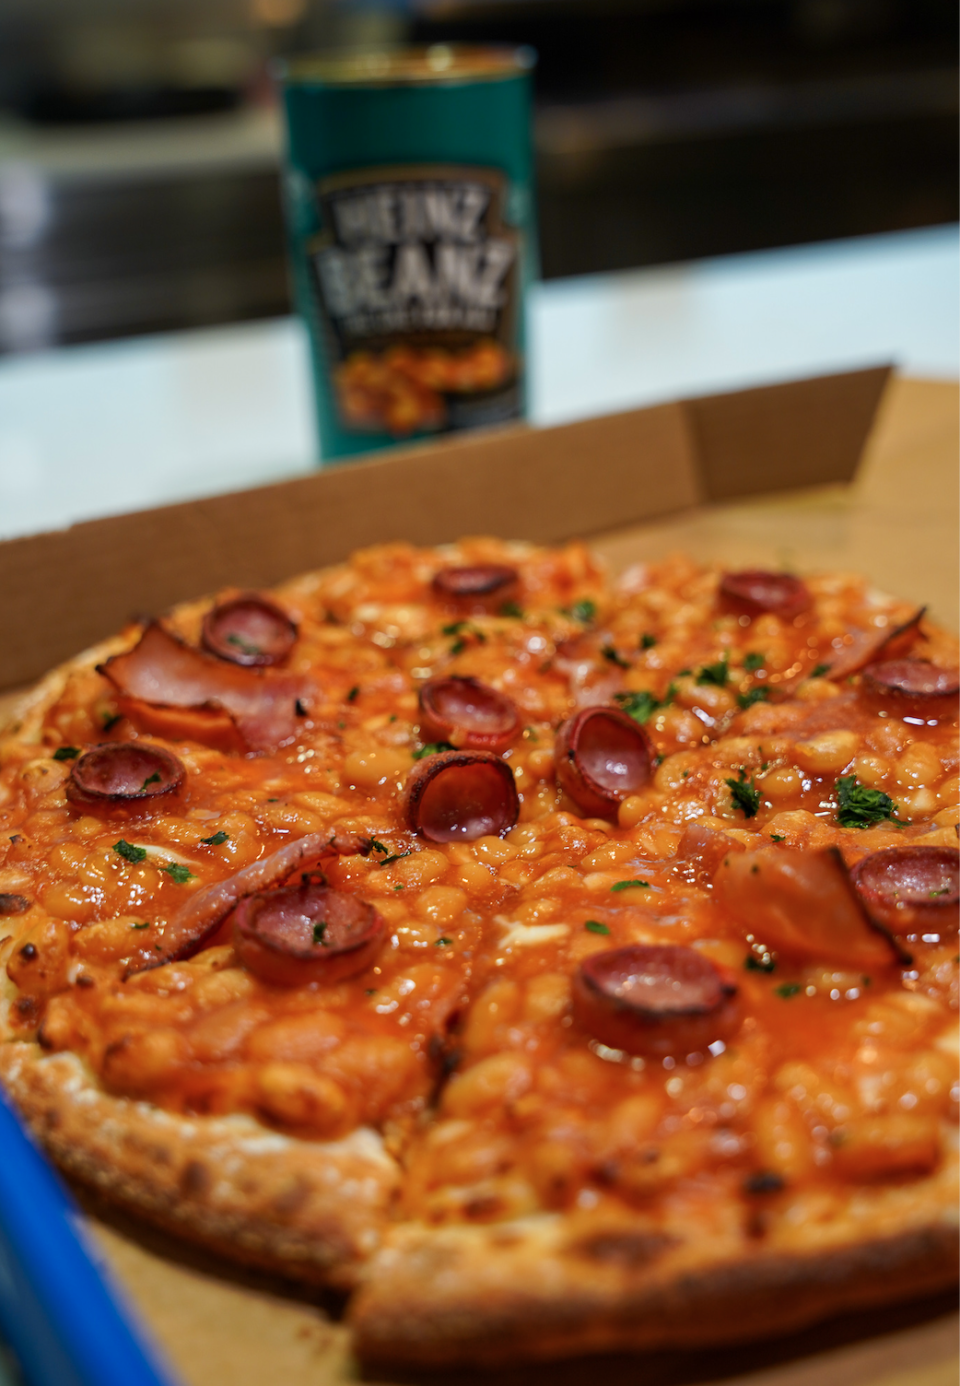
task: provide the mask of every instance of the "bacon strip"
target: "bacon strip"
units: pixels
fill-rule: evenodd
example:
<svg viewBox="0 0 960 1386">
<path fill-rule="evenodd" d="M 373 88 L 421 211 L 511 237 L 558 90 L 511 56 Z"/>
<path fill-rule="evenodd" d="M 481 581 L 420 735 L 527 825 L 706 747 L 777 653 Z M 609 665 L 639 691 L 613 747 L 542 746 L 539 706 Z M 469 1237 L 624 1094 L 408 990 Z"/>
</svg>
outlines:
<svg viewBox="0 0 960 1386">
<path fill-rule="evenodd" d="M 111 658 L 97 668 L 126 699 L 125 709 L 136 719 L 137 703 L 163 711 L 177 709 L 174 720 L 187 713 L 186 732 L 202 740 L 206 722 L 213 737 L 222 743 L 225 717 L 233 723 L 246 748 L 268 750 L 291 740 L 296 735 L 296 704 L 306 691 L 304 681 L 291 675 L 259 673 L 220 661 L 182 642 L 156 622 L 151 622 L 135 649 Z"/>
<path fill-rule="evenodd" d="M 367 855 L 373 846 L 369 840 L 352 833 L 328 835 L 314 833 L 289 842 L 267 857 L 253 863 L 224 880 L 212 884 L 196 893 L 163 929 L 161 950 L 128 968 L 125 977 L 193 956 L 243 898 L 275 887 L 303 865 L 331 855 Z"/>
</svg>

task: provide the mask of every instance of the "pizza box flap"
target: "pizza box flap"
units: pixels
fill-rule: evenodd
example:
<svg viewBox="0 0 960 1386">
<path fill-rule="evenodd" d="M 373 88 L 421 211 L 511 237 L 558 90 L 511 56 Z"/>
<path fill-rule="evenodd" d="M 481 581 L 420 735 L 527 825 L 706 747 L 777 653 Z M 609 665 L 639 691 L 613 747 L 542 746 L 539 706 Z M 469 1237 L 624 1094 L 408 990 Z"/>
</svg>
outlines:
<svg viewBox="0 0 960 1386">
<path fill-rule="evenodd" d="M 882 367 L 666 404 L 544 429 L 516 426 L 437 441 L 265 487 L 75 525 L 69 529 L 0 543 L 0 649 L 4 650 L 0 688 L 18 687 L 139 616 L 228 585 L 260 587 L 344 558 L 356 547 L 402 538 L 421 545 L 442 542 L 472 532 L 550 543 L 636 524 L 715 501 L 852 479 L 891 368 Z"/>
</svg>

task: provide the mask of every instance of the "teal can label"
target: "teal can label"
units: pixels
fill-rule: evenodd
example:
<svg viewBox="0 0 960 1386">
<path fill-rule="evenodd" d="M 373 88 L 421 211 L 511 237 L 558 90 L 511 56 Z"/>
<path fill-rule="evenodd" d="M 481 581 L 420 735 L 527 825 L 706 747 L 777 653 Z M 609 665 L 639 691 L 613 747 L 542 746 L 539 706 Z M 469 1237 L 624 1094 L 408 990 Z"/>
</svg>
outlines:
<svg viewBox="0 0 960 1386">
<path fill-rule="evenodd" d="M 524 292 L 532 274 L 529 167 L 528 101 L 501 89 L 527 77 L 515 67 L 492 77 L 370 86 L 367 112 L 394 113 L 379 141 L 368 119 L 363 151 L 371 161 L 342 167 L 358 151 L 355 131 L 338 152 L 335 122 L 321 120 L 313 131 L 328 136 L 323 149 L 297 138 L 295 123 L 310 95 L 310 84 L 301 78 L 286 84 L 291 166 L 286 189 L 297 302 L 310 331 L 322 451 L 325 461 L 437 433 L 505 422 L 525 415 Z M 313 84 L 314 105 L 363 112 L 363 83 Z M 456 144 L 458 107 L 462 120 L 462 146 L 470 161 L 430 158 Z M 378 147 L 388 154 L 420 148 L 420 157 L 410 161 L 376 159 Z M 477 122 L 485 101 L 499 121 Z M 512 127 L 503 120 L 504 109 L 515 116 Z M 439 140 L 435 125 L 446 116 Z"/>
</svg>

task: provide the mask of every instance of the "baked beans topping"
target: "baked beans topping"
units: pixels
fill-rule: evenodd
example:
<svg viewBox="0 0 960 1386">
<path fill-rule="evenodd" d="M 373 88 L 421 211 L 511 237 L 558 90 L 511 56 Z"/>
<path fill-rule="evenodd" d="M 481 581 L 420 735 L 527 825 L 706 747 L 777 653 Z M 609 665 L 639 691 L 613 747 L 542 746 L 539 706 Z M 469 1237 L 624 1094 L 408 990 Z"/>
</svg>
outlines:
<svg viewBox="0 0 960 1386">
<path fill-rule="evenodd" d="M 863 671 L 863 685 L 869 692 L 879 695 L 925 702 L 929 700 L 943 698 L 955 698 L 960 690 L 960 672 L 956 669 L 946 669 L 925 661 L 916 659 L 900 659 L 871 663 Z"/>
<path fill-rule="evenodd" d="M 441 568 L 432 579 L 432 590 L 439 599 L 471 612 L 496 612 L 506 605 L 517 601 L 520 593 L 520 576 L 516 568 L 501 564 L 488 563 Z"/>
<path fill-rule="evenodd" d="M 72 765 L 66 791 L 67 798 L 76 805 L 117 804 L 133 801 L 154 799 L 178 789 L 184 782 L 186 772 L 183 763 L 171 752 L 163 747 L 143 742 L 120 742 L 101 745 L 82 754 Z"/>
<path fill-rule="evenodd" d="M 420 736 L 427 743 L 448 742 L 457 748 L 503 752 L 520 730 L 520 717 L 516 707 L 511 700 L 496 690 L 471 677 L 453 676 L 429 681 L 419 691 Z"/>
<path fill-rule="evenodd" d="M 960 913 L 960 850 L 947 847 L 905 846 L 885 849 L 862 858 L 851 870 L 852 882 L 870 917 L 901 935 L 956 930 Z"/>
<path fill-rule="evenodd" d="M 385 923 L 372 906 L 353 895 L 331 889 L 324 882 L 308 878 L 300 885 L 245 897 L 234 910 L 233 941 L 239 960 L 256 976 L 273 985 L 289 987 L 318 983 L 330 984 L 355 975 L 372 964 L 384 940 Z"/>
<path fill-rule="evenodd" d="M 888 938 L 873 928 L 852 886 L 842 857 L 836 847 L 810 852 L 775 846 L 767 846 L 725 857 L 715 877 L 715 888 L 719 901 L 744 928 L 767 948 L 796 957 L 818 957 L 866 969 L 889 967 L 898 959 Z"/>
<path fill-rule="evenodd" d="M 730 974 L 694 948 L 672 945 L 635 945 L 594 953 L 580 965 L 572 985 L 574 1023 L 608 1047 L 635 1055 L 674 1055 L 708 1051 L 710 1045 L 722 1046 L 740 1024 L 737 987 Z"/>
<path fill-rule="evenodd" d="M 225 663 L 186 644 L 154 621 L 131 651 L 108 659 L 99 670 L 121 694 L 123 710 L 137 723 L 160 734 L 206 741 L 221 745 L 232 724 L 243 748 L 266 749 L 287 743 L 296 734 L 298 703 L 305 694 L 303 680 L 287 675 L 262 674 Z"/>
<path fill-rule="evenodd" d="M 557 782 L 584 814 L 599 817 L 615 817 L 621 801 L 645 788 L 651 777 L 653 757 L 651 742 L 643 728 L 626 713 L 611 707 L 587 707 L 564 723 L 557 735 L 555 754 Z"/>
<path fill-rule="evenodd" d="M 516 825 L 519 814 L 519 799 L 512 770 L 506 762 L 490 752 L 452 750 L 424 757 L 410 773 L 405 784 L 404 801 L 407 822 L 414 831 L 433 842 L 470 842 L 488 836 L 500 836 Z"/>
<path fill-rule="evenodd" d="M 793 575 L 759 570 L 745 570 L 722 575 L 719 592 L 727 601 L 752 613 L 770 612 L 789 620 L 810 608 L 813 599 L 805 581 Z"/>
<path fill-rule="evenodd" d="M 220 658 L 242 666 L 270 666 L 283 663 L 297 639 L 297 626 L 277 604 L 257 593 L 244 593 L 214 606 L 204 617 L 202 625 L 202 643 L 205 649 Z"/>
</svg>

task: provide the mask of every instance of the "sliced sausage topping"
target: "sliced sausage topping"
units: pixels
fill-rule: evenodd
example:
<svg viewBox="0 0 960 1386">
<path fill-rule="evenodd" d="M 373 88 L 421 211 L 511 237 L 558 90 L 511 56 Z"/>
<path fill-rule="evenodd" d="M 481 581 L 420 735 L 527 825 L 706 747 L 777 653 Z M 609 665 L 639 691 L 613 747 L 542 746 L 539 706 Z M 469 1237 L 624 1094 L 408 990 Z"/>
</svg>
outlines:
<svg viewBox="0 0 960 1386">
<path fill-rule="evenodd" d="M 580 966 L 573 982 L 573 1011 L 575 1023 L 603 1044 L 633 1054 L 660 1055 L 702 1052 L 712 1043 L 729 1038 L 740 1023 L 737 988 L 730 974 L 696 949 L 674 945 L 633 945 L 591 954 Z"/>
<path fill-rule="evenodd" d="M 940 699 L 955 698 L 960 690 L 960 670 L 944 668 L 919 659 L 900 659 L 871 663 L 863 671 L 863 687 L 869 693 L 882 699 L 927 704 Z"/>
<path fill-rule="evenodd" d="M 517 708 L 509 698 L 474 678 L 457 676 L 428 681 L 420 688 L 420 733 L 423 740 L 434 742 L 446 741 L 459 748 L 500 752 L 508 746 L 519 730 L 520 718 Z"/>
<path fill-rule="evenodd" d="M 724 858 L 714 878 L 715 897 L 722 906 L 766 947 L 800 958 L 818 958 L 865 970 L 890 965 L 898 960 L 898 950 L 891 940 L 871 923 L 852 885 L 841 855 L 834 846 L 817 852 L 803 852 L 772 845 Z"/>
<path fill-rule="evenodd" d="M 789 620 L 812 606 L 812 596 L 805 583 L 794 575 L 760 570 L 744 570 L 739 572 L 723 574 L 720 585 L 720 593 L 727 601 L 748 613 L 770 612 Z"/>
<path fill-rule="evenodd" d="M 845 678 L 874 661 L 883 653 L 893 656 L 899 656 L 907 652 L 919 633 L 919 628 L 926 609 L 922 606 L 908 620 L 891 630 L 874 628 L 867 631 L 855 632 L 850 639 L 850 644 L 835 652 L 827 650 L 824 662 L 828 664 L 828 677 L 835 681 Z"/>
<path fill-rule="evenodd" d="M 267 666 L 279 664 L 288 654 L 297 638 L 297 626 L 279 606 L 257 593 L 244 593 L 212 608 L 204 617 L 202 627 L 202 644 L 212 654 L 236 664 L 247 666 Z"/>
<path fill-rule="evenodd" d="M 563 724 L 558 733 L 555 750 L 555 771 L 558 782 L 584 815 L 613 819 L 622 800 L 643 788 L 652 777 L 653 747 L 644 729 L 625 713 L 611 707 L 587 707 Z"/>
<path fill-rule="evenodd" d="M 506 762 L 490 752 L 453 750 L 426 757 L 417 764 L 408 776 L 404 793 L 404 810 L 411 828 L 430 840 L 438 842 L 471 841 L 490 835 L 501 835 L 515 826 L 519 813 L 519 799 L 513 774 Z"/>
<path fill-rule="evenodd" d="M 141 742 L 106 743 L 84 753 L 73 763 L 66 789 L 67 798 L 75 804 L 118 803 L 156 798 L 177 789 L 184 781 L 185 769 L 180 760 L 165 748 Z"/>
<path fill-rule="evenodd" d="M 233 935 L 234 947 L 242 963 L 260 979 L 278 986 L 299 986 L 314 982 L 332 983 L 357 974 L 371 964 L 384 940 L 385 924 L 373 906 L 348 893 L 338 891 L 309 878 L 300 885 L 245 897 L 238 905 L 234 914 Z"/>
<path fill-rule="evenodd" d="M 481 564 L 468 566 L 451 566 L 439 570 L 432 580 L 432 588 L 436 597 L 465 610 L 477 612 L 495 612 L 506 603 L 518 599 L 520 588 L 520 577 L 517 570 L 507 565 Z"/>
<path fill-rule="evenodd" d="M 851 880 L 869 916 L 899 935 L 917 932 L 955 930 L 960 919 L 960 851 L 956 848 L 918 845 L 884 849 L 864 857 L 851 870 Z"/>
</svg>

